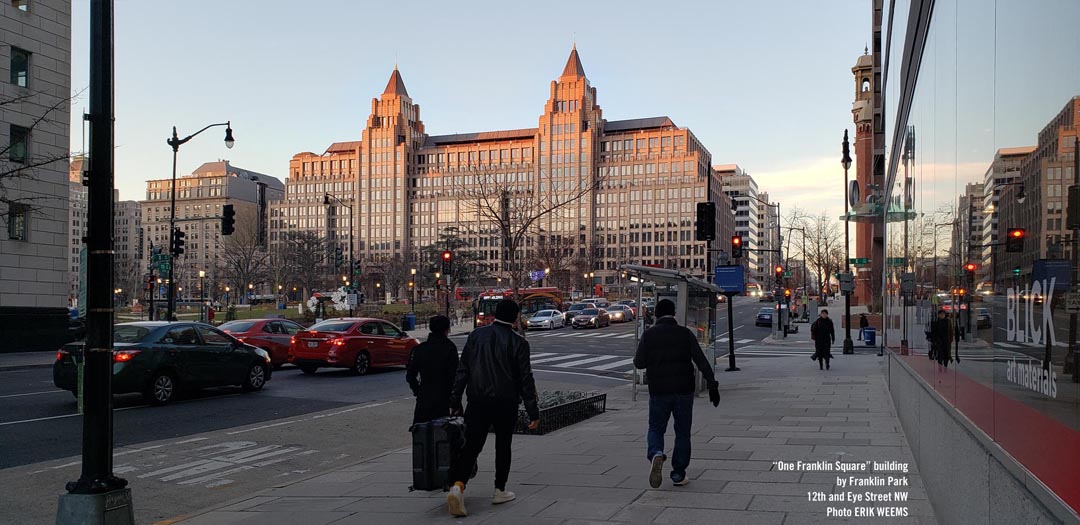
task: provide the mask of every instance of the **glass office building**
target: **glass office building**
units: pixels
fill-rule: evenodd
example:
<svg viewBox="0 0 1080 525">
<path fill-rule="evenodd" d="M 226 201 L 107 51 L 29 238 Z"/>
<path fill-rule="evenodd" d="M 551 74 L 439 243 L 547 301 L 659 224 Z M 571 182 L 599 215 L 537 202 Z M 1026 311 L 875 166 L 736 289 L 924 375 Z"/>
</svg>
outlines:
<svg viewBox="0 0 1080 525">
<path fill-rule="evenodd" d="M 1070 187 L 1077 184 L 1077 139 L 1080 123 L 1080 2 L 1064 0 L 897 0 L 885 3 L 882 20 L 885 173 L 874 213 L 882 227 L 885 265 L 881 281 L 884 345 L 891 350 L 890 387 L 939 519 L 949 523 L 1075 521 L 1080 508 L 1080 377 L 1070 345 L 1079 335 L 1071 334 L 1067 301 L 1078 247 L 1068 207 Z M 947 318 L 949 347 L 933 349 L 949 359 L 931 359 L 928 332 L 940 309 Z"/>
</svg>

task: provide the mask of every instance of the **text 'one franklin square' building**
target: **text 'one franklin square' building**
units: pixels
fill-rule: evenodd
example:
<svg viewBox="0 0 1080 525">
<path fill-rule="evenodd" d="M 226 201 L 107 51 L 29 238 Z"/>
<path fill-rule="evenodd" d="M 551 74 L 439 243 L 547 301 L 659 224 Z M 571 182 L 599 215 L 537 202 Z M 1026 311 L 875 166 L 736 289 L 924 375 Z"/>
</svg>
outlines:
<svg viewBox="0 0 1080 525">
<path fill-rule="evenodd" d="M 429 135 L 396 67 L 380 97 L 375 99 L 360 140 L 334 143 L 323 153 L 300 152 L 291 159 L 284 201 L 271 205 L 271 242 L 282 240 L 288 231 L 309 231 L 324 235 L 351 260 L 360 260 L 365 267 L 365 288 L 378 278 L 379 268 L 394 261 L 415 262 L 421 248 L 438 242 L 440 233 L 454 227 L 492 274 L 505 277 L 512 269 L 499 261 L 511 260 L 498 221 L 522 222 L 511 229 L 528 232 L 513 256 L 518 273 L 545 268 L 569 276 L 593 271 L 596 284 L 617 285 L 619 264 L 650 264 L 705 275 L 706 245 L 694 240 L 696 202 L 710 200 L 717 203 L 717 239 L 729 238 L 733 230 L 731 205 L 711 167 L 711 155 L 689 129 L 677 126 L 668 116 L 607 122 L 574 48 L 559 79 L 551 82 L 549 97 L 535 127 L 448 135 Z"/>
</svg>

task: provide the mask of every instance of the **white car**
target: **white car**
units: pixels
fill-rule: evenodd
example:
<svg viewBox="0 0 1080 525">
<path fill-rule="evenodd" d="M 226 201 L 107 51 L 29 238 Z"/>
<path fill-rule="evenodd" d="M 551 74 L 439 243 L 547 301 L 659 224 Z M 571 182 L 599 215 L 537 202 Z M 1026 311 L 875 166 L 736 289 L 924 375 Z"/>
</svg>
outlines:
<svg viewBox="0 0 1080 525">
<path fill-rule="evenodd" d="M 537 312 L 527 319 L 526 323 L 528 329 L 540 328 L 543 329 L 550 329 L 561 328 L 565 326 L 565 319 L 563 313 L 557 310 L 542 310 Z"/>
</svg>

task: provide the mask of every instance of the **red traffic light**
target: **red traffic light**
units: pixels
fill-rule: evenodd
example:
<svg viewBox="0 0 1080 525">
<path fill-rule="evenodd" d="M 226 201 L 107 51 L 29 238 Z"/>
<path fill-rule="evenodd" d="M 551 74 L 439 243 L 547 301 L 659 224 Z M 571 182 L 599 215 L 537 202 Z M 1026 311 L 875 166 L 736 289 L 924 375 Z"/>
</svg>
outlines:
<svg viewBox="0 0 1080 525">
<path fill-rule="evenodd" d="M 1009 230 L 1008 235 L 1013 238 L 1019 239 L 1024 237 L 1026 230 L 1017 228 L 1018 229 L 1013 229 Z"/>
<path fill-rule="evenodd" d="M 977 265 L 974 263 L 968 263 L 964 266 L 965 270 L 969 272 L 973 272 L 977 269 Z"/>
<path fill-rule="evenodd" d="M 443 251 L 442 254 L 442 259 L 445 260 L 450 260 L 452 257 L 452 252 L 448 251 Z"/>
<path fill-rule="evenodd" d="M 741 237 L 739 236 L 734 236 L 731 241 L 733 245 L 740 245 L 742 241 Z"/>
<path fill-rule="evenodd" d="M 783 267 L 779 265 L 777 265 L 774 269 L 775 273 L 779 274 L 782 273 L 783 273 Z"/>
</svg>

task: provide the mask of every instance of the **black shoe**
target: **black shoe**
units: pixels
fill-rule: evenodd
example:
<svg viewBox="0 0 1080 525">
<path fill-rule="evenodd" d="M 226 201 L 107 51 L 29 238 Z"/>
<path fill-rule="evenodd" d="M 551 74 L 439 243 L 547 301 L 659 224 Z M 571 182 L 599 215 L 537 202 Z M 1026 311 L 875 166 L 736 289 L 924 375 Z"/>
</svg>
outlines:
<svg viewBox="0 0 1080 525">
<path fill-rule="evenodd" d="M 662 482 L 662 472 L 664 461 L 666 460 L 666 456 L 662 454 L 656 454 L 651 461 L 651 466 L 649 478 L 649 483 L 652 488 L 659 488 Z"/>
</svg>

